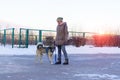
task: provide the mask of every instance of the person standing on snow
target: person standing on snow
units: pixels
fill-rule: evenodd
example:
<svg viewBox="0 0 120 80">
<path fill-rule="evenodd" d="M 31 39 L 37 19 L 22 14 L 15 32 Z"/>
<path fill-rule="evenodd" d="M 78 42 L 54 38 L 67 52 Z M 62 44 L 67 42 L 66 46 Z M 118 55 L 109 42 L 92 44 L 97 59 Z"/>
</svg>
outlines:
<svg viewBox="0 0 120 80">
<path fill-rule="evenodd" d="M 56 63 L 54 64 L 61 64 L 61 51 L 62 49 L 65 59 L 65 60 L 63 64 L 64 65 L 68 65 L 69 64 L 68 57 L 65 47 L 66 42 L 67 44 L 68 38 L 68 30 L 67 23 L 65 22 L 63 22 L 63 18 L 62 17 L 58 17 L 57 20 L 58 25 L 57 26 L 57 30 L 55 44 L 57 45 L 58 49 L 58 58 Z"/>
</svg>

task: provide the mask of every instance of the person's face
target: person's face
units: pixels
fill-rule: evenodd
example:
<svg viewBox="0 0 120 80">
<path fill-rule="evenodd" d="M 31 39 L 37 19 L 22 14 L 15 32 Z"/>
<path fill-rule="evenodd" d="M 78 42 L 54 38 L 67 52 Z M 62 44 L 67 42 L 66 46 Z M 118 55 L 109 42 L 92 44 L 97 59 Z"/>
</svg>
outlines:
<svg viewBox="0 0 120 80">
<path fill-rule="evenodd" d="M 63 22 L 59 20 L 57 21 L 58 25 L 61 25 L 62 23 Z"/>
</svg>

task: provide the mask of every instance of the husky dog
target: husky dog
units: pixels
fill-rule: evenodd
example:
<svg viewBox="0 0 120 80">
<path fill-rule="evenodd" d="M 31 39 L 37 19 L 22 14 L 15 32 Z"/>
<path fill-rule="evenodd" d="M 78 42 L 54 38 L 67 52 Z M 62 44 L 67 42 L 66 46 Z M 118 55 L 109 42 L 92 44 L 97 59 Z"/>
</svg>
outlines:
<svg viewBox="0 0 120 80">
<path fill-rule="evenodd" d="M 44 54 L 47 54 L 49 60 L 51 64 L 53 64 L 53 60 L 52 60 L 54 49 L 55 51 L 55 47 L 53 46 L 54 47 L 48 46 L 44 47 L 44 44 L 40 42 L 37 44 L 36 57 L 36 63 L 40 57 L 40 63 L 42 63 L 42 58 Z"/>
</svg>

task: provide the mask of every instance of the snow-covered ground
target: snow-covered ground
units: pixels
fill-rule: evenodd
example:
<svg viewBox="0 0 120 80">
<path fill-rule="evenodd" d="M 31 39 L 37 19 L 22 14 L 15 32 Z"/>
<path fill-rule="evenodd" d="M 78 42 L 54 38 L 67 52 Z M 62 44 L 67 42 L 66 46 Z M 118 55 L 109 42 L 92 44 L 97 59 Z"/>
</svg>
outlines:
<svg viewBox="0 0 120 80">
<path fill-rule="evenodd" d="M 103 79 L 114 80 L 119 80 L 119 76 L 115 75 L 103 74 L 75 74 L 74 77 L 79 77 L 90 78 L 94 80 L 100 80 L 98 79 L 105 80 Z"/>
<path fill-rule="evenodd" d="M 90 45 L 86 45 L 86 46 L 77 47 L 73 46 L 66 46 L 66 47 L 68 54 L 120 54 L 120 48 L 116 47 L 95 47 Z M 36 50 L 36 46 L 34 45 L 28 47 L 30 48 L 11 48 L 11 46 L 9 45 L 5 46 L 7 47 L 1 46 L 0 47 L 0 55 L 35 55 L 36 53 L 35 54 Z M 57 51 L 58 50 L 54 51 L 57 52 Z"/>
<path fill-rule="evenodd" d="M 120 54 L 99 55 L 93 54 L 83 54 L 70 54 L 69 57 L 70 62 L 69 65 L 51 65 L 49 62 L 47 57 L 45 55 L 43 58 L 43 64 L 40 64 L 40 62 L 35 63 L 35 56 L 33 55 L 23 55 L 5 56 L 0 56 L 0 80 L 120 80 Z"/>
<path fill-rule="evenodd" d="M 65 66 L 63 65 L 51 65 L 48 60 L 47 56 L 44 56 L 43 59 L 43 64 L 40 64 L 39 60 L 38 63 L 35 63 L 36 46 L 29 46 L 29 48 L 11 48 L 11 46 L 7 45 L 6 47 L 2 46 L 0 46 L 0 80 L 120 80 L 120 48 L 114 47 L 100 47 L 86 46 L 82 47 L 66 46 L 67 52 L 70 54 L 69 57 L 70 64 Z M 6 56 L 1 56 L 3 55 L 8 55 Z M 105 55 L 108 54 L 110 55 Z M 63 58 L 62 60 L 64 60 Z"/>
</svg>

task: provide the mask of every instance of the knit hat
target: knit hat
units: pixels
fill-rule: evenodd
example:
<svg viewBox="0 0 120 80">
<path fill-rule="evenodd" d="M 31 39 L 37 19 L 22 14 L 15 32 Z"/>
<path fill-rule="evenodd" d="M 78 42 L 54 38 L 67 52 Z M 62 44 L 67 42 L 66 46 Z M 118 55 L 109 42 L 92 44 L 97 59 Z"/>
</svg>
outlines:
<svg viewBox="0 0 120 80">
<path fill-rule="evenodd" d="M 62 17 L 58 17 L 57 20 L 58 21 L 63 21 L 63 18 Z"/>
</svg>

